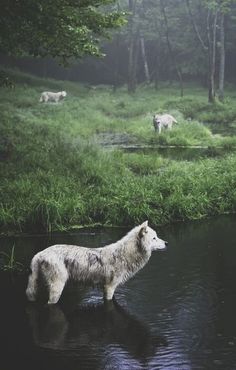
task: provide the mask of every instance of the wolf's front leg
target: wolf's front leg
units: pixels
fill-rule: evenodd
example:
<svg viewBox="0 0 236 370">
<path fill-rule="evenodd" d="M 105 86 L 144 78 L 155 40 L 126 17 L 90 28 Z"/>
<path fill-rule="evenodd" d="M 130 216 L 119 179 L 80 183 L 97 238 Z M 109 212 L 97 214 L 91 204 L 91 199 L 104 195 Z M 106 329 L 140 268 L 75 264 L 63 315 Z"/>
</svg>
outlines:
<svg viewBox="0 0 236 370">
<path fill-rule="evenodd" d="M 116 285 L 105 285 L 104 288 L 104 300 L 112 300 L 116 287 Z"/>
</svg>

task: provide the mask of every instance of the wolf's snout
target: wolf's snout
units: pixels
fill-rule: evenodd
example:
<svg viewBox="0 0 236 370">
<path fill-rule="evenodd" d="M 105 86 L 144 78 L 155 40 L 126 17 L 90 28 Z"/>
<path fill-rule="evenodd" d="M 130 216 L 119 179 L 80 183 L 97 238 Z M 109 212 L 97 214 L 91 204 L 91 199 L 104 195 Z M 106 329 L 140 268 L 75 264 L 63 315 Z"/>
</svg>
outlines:
<svg viewBox="0 0 236 370">
<path fill-rule="evenodd" d="M 166 248 L 168 246 L 168 242 L 166 241 L 164 241 Z"/>
</svg>

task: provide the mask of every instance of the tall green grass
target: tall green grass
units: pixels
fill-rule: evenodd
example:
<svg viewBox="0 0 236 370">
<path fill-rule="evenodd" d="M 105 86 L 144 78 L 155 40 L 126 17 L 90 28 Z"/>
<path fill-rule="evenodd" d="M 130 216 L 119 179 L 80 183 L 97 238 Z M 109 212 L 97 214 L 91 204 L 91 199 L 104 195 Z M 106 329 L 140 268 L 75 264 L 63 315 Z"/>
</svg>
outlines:
<svg viewBox="0 0 236 370">
<path fill-rule="evenodd" d="M 212 114 L 212 121 L 219 113 L 220 106 L 231 123 L 235 119 L 233 106 L 229 97 L 225 105 L 209 106 L 203 99 L 201 89 L 189 90 L 187 98 L 180 100 L 176 89 L 163 89 L 157 92 L 149 88 L 137 91 L 137 95 L 129 96 L 123 88 L 114 94 L 111 89 L 99 86 L 95 89 L 63 81 L 43 80 L 19 73 L 11 72 L 16 84 L 15 90 L 0 88 L 1 129 L 0 150 L 0 170 L 2 174 L 0 184 L 0 231 L 49 231 L 96 223 L 114 225 L 132 225 L 147 218 L 156 225 L 179 220 L 195 219 L 235 211 L 236 207 L 236 155 L 232 150 L 236 144 L 236 137 L 215 135 L 197 119 L 202 115 Z M 209 152 L 214 153 L 213 158 L 196 160 L 192 162 L 171 160 L 163 157 L 155 151 L 147 153 L 127 153 L 117 150 L 106 150 L 98 145 L 99 139 L 104 133 L 121 134 L 139 144 L 186 146 L 197 145 L 209 147 Z M 169 111 L 179 120 L 172 131 L 165 131 L 160 135 L 155 133 L 152 124 L 152 113 Z M 38 102 L 41 91 L 49 88 L 53 90 L 68 90 L 68 96 L 61 104 L 42 104 Z M 215 158 L 219 146 L 227 150 L 229 154 Z"/>
</svg>

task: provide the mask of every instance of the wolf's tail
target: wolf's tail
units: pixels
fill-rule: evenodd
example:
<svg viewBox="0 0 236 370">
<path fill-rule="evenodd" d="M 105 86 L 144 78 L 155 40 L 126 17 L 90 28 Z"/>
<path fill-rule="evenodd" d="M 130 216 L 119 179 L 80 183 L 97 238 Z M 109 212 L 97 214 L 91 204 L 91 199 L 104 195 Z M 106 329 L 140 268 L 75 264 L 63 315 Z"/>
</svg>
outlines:
<svg viewBox="0 0 236 370">
<path fill-rule="evenodd" d="M 28 285 L 26 290 L 26 294 L 29 301 L 35 301 L 36 299 L 37 292 L 38 278 L 39 268 L 39 264 L 37 259 L 33 259 L 31 263 L 31 273 L 28 280 Z"/>
</svg>

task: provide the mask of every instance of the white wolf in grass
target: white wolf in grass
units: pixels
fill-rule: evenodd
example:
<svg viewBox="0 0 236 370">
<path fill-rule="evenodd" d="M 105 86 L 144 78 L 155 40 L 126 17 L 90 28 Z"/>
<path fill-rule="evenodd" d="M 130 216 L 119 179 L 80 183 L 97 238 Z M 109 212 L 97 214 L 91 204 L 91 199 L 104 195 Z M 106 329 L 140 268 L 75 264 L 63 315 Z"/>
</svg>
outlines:
<svg viewBox="0 0 236 370">
<path fill-rule="evenodd" d="M 39 101 L 42 102 L 59 102 L 59 101 L 64 99 L 67 95 L 66 91 L 56 92 L 58 93 L 53 92 L 49 92 L 47 91 L 42 93 Z"/>
<path fill-rule="evenodd" d="M 48 304 L 57 304 L 66 283 L 70 279 L 84 283 L 101 286 L 103 288 L 105 300 L 111 300 L 118 285 L 123 284 L 145 266 L 151 256 L 152 251 L 164 249 L 168 243 L 158 238 L 156 232 L 148 226 L 148 221 L 134 228 L 125 236 L 120 240 L 107 246 L 99 248 L 88 248 L 79 246 L 67 245 L 54 245 L 36 254 L 33 258 L 31 264 L 31 271 L 26 292 L 27 296 L 30 301 L 36 301 L 39 279 L 40 276 L 46 284 L 48 291 Z"/>
<path fill-rule="evenodd" d="M 158 115 L 160 114 L 155 114 L 153 117 L 153 123 L 155 131 L 159 130 L 158 131 L 159 135 L 161 133 L 161 129 L 163 128 L 167 128 L 171 129 L 173 124 L 173 123 L 177 123 L 177 121 L 172 115 L 168 114 Z"/>
</svg>

